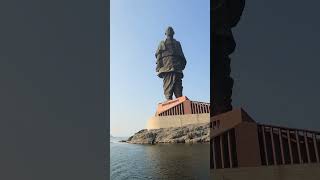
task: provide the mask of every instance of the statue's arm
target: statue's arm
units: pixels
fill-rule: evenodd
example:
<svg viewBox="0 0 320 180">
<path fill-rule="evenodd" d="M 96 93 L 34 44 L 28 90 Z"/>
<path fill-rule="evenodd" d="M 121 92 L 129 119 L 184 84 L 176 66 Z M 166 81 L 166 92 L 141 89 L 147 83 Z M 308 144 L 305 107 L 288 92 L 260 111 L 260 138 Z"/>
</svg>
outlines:
<svg viewBox="0 0 320 180">
<path fill-rule="evenodd" d="M 160 68 L 163 66 L 162 63 L 160 55 L 157 55 L 156 58 L 156 72 L 159 72 Z"/>
<path fill-rule="evenodd" d="M 162 44 L 162 42 L 160 42 L 160 43 L 155 54 L 156 60 L 156 72 L 159 72 L 160 68 L 164 65 L 162 65 L 161 57 L 162 59 L 161 54 L 163 49 Z"/>
<path fill-rule="evenodd" d="M 162 40 L 159 44 L 155 54 L 155 57 L 158 58 L 158 55 L 162 55 L 161 54 L 164 49 L 163 44 L 164 43 Z"/>
<path fill-rule="evenodd" d="M 178 42 L 179 50 L 181 55 L 182 65 L 182 69 L 184 69 L 187 63 L 186 59 L 183 52 L 182 47 L 180 43 L 181 42 Z"/>
</svg>

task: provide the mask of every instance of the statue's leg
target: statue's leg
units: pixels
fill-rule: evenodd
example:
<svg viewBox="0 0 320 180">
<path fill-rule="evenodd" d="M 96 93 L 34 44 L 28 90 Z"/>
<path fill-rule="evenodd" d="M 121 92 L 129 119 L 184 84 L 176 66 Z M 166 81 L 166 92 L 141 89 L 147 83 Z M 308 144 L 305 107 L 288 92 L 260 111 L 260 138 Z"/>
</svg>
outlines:
<svg viewBox="0 0 320 180">
<path fill-rule="evenodd" d="M 182 75 L 180 73 L 176 73 L 178 74 L 175 74 L 175 79 L 174 90 L 174 94 L 176 98 L 180 97 L 184 94 L 182 94 L 183 89 L 182 82 Z"/>
<path fill-rule="evenodd" d="M 171 100 L 173 95 L 174 81 L 174 76 L 173 76 L 174 74 L 170 72 L 166 73 L 163 73 L 163 86 L 165 98 L 168 100 Z"/>
</svg>

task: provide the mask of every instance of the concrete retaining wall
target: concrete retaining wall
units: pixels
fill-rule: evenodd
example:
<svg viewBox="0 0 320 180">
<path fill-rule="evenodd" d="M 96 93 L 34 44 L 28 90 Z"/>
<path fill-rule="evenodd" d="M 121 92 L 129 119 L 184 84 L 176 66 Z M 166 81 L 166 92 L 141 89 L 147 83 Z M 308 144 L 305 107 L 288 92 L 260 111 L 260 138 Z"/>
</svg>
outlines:
<svg viewBox="0 0 320 180">
<path fill-rule="evenodd" d="M 208 123 L 210 122 L 210 114 L 208 113 L 205 113 L 201 114 L 190 114 L 184 115 L 164 116 L 156 116 L 152 117 L 148 120 L 147 127 L 145 128 L 150 129 L 168 128 L 171 127 L 180 127 L 191 124 Z"/>
</svg>

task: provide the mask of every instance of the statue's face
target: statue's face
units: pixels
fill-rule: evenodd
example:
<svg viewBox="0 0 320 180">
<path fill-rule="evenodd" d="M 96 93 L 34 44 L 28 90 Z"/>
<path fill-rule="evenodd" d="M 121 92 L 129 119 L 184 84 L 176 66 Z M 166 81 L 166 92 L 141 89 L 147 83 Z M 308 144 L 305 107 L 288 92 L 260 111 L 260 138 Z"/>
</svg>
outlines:
<svg viewBox="0 0 320 180">
<path fill-rule="evenodd" d="M 172 39 L 173 38 L 173 34 L 166 34 L 167 38 L 171 38 Z"/>
<path fill-rule="evenodd" d="M 165 34 L 167 37 L 171 37 L 172 38 L 174 34 L 174 31 L 172 27 L 168 27 L 165 33 Z"/>
</svg>

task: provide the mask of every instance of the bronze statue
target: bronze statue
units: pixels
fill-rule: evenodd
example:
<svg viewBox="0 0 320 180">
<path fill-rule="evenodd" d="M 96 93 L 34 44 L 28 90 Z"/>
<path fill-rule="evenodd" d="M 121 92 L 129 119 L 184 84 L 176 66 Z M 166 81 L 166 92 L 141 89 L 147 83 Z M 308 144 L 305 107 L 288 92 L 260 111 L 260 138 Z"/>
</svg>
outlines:
<svg viewBox="0 0 320 180">
<path fill-rule="evenodd" d="M 211 84 L 212 88 L 211 97 L 211 109 L 211 115 L 215 115 L 232 110 L 231 98 L 232 94 L 232 89 L 234 81 L 230 76 L 231 69 L 230 66 L 230 60 L 229 56 L 235 49 L 236 45 L 231 29 L 236 26 L 239 21 L 243 11 L 245 3 L 245 0 L 216 0 L 211 4 L 213 23 L 212 22 L 213 30 L 213 35 L 211 35 L 212 40 L 211 47 L 213 49 L 212 54 L 213 54 L 212 59 L 211 77 L 213 84 Z"/>
<path fill-rule="evenodd" d="M 159 77 L 163 79 L 163 88 L 165 97 L 167 100 L 171 100 L 174 93 L 176 98 L 181 97 L 182 95 L 183 86 L 182 85 L 183 71 L 186 65 L 186 59 L 183 53 L 182 48 L 180 42 L 173 38 L 174 32 L 173 27 L 168 27 L 165 33 L 166 37 L 165 41 L 161 41 L 155 54 L 156 58 L 156 71 Z"/>
</svg>

